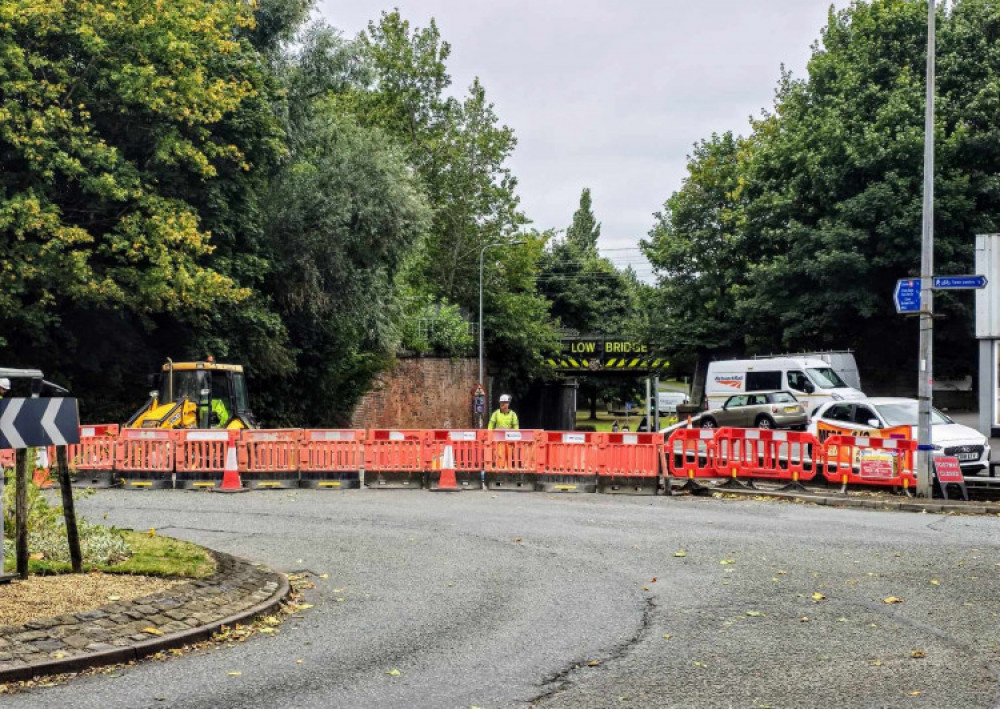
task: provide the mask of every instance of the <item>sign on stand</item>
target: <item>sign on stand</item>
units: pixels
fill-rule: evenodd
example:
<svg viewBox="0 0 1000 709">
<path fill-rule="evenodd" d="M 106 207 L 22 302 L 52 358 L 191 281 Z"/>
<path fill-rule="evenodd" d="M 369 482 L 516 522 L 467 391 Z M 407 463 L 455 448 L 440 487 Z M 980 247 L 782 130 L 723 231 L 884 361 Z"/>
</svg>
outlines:
<svg viewBox="0 0 1000 709">
<path fill-rule="evenodd" d="M 921 290 L 922 278 L 898 279 L 893 295 L 895 306 L 898 313 L 916 313 L 920 312 L 922 304 Z M 969 274 L 968 275 L 932 276 L 932 290 L 973 290 L 986 288 L 988 281 L 985 275 Z"/>
<path fill-rule="evenodd" d="M 955 484 L 959 485 L 964 500 L 968 501 L 969 499 L 962 471 L 957 457 L 945 456 L 933 458 L 935 476 L 944 499 L 948 499 L 947 488 L 949 484 Z"/>
</svg>

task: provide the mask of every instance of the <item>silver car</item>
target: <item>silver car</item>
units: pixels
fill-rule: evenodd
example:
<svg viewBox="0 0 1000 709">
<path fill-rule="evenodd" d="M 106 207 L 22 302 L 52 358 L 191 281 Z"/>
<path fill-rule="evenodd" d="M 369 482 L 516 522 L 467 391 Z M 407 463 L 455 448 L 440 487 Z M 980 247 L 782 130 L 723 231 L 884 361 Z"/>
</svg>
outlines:
<svg viewBox="0 0 1000 709">
<path fill-rule="evenodd" d="M 803 407 L 792 393 L 785 391 L 768 391 L 733 395 L 729 397 L 720 409 L 712 409 L 701 415 L 700 424 L 702 428 L 734 427 L 767 429 L 782 428 L 805 430 L 808 423 L 808 417 Z"/>
</svg>

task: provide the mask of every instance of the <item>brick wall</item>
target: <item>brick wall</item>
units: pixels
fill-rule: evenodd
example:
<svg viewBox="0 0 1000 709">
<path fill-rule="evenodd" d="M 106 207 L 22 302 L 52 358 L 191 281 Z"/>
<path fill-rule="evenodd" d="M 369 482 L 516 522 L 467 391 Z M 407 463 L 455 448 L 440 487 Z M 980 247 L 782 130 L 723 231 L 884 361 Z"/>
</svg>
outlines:
<svg viewBox="0 0 1000 709">
<path fill-rule="evenodd" d="M 352 416 L 351 427 L 358 428 L 473 428 L 472 397 L 477 381 L 477 359 L 423 358 L 399 359 L 395 368 L 378 376 L 371 391 L 360 401 Z"/>
</svg>

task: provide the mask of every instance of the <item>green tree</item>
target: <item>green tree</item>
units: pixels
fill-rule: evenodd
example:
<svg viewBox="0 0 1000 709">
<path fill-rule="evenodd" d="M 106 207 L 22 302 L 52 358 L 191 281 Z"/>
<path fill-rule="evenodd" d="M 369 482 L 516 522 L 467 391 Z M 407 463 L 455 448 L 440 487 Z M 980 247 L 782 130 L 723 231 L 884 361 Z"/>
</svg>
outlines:
<svg viewBox="0 0 1000 709">
<path fill-rule="evenodd" d="M 585 251 L 591 251 L 596 250 L 601 228 L 600 223 L 596 221 L 592 208 L 591 192 L 589 188 L 584 188 L 581 194 L 579 206 L 573 217 L 571 226 L 566 230 L 566 241 Z"/>
</svg>

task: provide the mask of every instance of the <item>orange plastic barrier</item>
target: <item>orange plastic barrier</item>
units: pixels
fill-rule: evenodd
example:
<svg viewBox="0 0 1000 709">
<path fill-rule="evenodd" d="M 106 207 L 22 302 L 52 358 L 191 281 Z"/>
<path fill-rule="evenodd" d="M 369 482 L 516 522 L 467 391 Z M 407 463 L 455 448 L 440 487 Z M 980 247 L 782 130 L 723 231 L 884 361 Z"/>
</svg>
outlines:
<svg viewBox="0 0 1000 709">
<path fill-rule="evenodd" d="M 423 486 L 426 457 L 424 449 L 427 430 L 393 430 L 379 429 L 368 431 L 365 450 L 365 485 L 374 488 L 419 488 Z"/>
<path fill-rule="evenodd" d="M 599 452 L 599 468 L 598 491 L 605 493 L 627 493 L 656 494 L 659 487 L 660 450 L 663 444 L 663 433 L 598 433 L 593 436 Z"/>
<path fill-rule="evenodd" d="M 490 489 L 516 491 L 535 491 L 539 469 L 544 463 L 544 431 L 531 429 L 513 430 L 496 429 L 483 431 L 483 454 L 486 486 Z"/>
<path fill-rule="evenodd" d="M 826 478 L 832 482 L 839 482 L 843 485 L 853 484 L 901 487 L 907 489 L 916 485 L 914 458 L 919 445 L 915 440 L 836 435 L 828 438 L 825 443 L 828 465 L 824 467 Z"/>
<path fill-rule="evenodd" d="M 13 468 L 15 464 L 15 449 L 0 449 L 0 467 L 5 468 Z"/>
<path fill-rule="evenodd" d="M 794 431 L 735 428 L 724 428 L 716 431 L 715 440 L 715 464 L 717 476 L 735 480 L 739 478 L 782 480 L 792 483 L 812 480 L 818 471 L 823 469 L 824 448 L 812 434 Z"/>
<path fill-rule="evenodd" d="M 304 487 L 329 488 L 356 488 L 360 486 L 360 475 L 364 462 L 364 447 L 365 431 L 357 429 L 344 429 L 340 430 L 302 430 L 298 459 L 300 484 Z"/>
<path fill-rule="evenodd" d="M 119 424 L 95 424 L 79 427 L 80 443 L 67 446 L 67 453 L 70 469 L 75 472 L 72 484 L 76 487 L 108 487 L 113 484 L 112 471 L 115 466 L 117 439 L 120 434 Z"/>
<path fill-rule="evenodd" d="M 282 488 L 297 488 L 299 484 L 298 461 L 298 454 L 301 431 L 297 429 L 272 429 L 268 430 L 243 430 L 240 435 L 238 450 L 238 466 L 245 486 L 253 489 Z"/>
<path fill-rule="evenodd" d="M 116 456 L 115 469 L 117 477 L 121 479 L 126 488 L 133 489 L 168 488 L 172 487 L 172 474 L 174 467 L 174 449 L 175 432 L 164 430 L 124 429 L 120 433 L 116 447 Z"/>
<path fill-rule="evenodd" d="M 697 478 L 714 478 L 719 476 L 716 470 L 716 446 L 715 441 L 716 429 L 685 428 L 672 431 L 664 447 L 664 452 L 667 462 L 667 470 L 672 477 L 685 478 L 692 482 Z"/>
<path fill-rule="evenodd" d="M 427 472 L 427 487 L 434 490 L 438 485 L 445 449 L 450 446 L 454 455 L 456 485 L 461 489 L 481 489 L 481 475 L 485 467 L 484 448 L 484 432 L 474 429 L 468 430 L 428 430 L 425 442 L 425 449 Z"/>
<path fill-rule="evenodd" d="M 583 432 L 544 432 L 543 437 L 545 444 L 545 470 L 539 472 L 538 489 L 549 492 L 595 492 L 597 488 L 597 480 L 600 467 L 600 456 L 596 442 L 596 434 Z"/>
<path fill-rule="evenodd" d="M 176 431 L 176 484 L 178 488 L 215 488 L 221 485 L 229 446 L 237 446 L 240 434 L 240 430 L 211 430 L 193 429 Z"/>
</svg>

